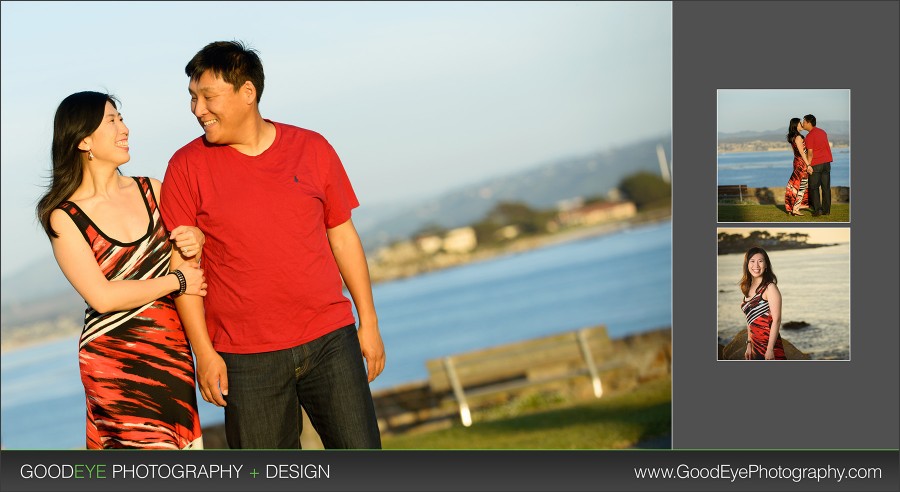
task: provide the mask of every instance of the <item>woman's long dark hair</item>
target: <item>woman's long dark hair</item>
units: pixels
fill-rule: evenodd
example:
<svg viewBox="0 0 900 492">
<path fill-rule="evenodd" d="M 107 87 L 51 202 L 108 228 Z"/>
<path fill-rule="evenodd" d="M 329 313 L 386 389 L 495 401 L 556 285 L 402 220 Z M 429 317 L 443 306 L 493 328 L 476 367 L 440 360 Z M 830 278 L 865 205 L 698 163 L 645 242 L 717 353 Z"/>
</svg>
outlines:
<svg viewBox="0 0 900 492">
<path fill-rule="evenodd" d="M 799 135 L 803 138 L 801 133 L 797 130 L 797 126 L 801 121 L 801 119 L 795 117 L 790 120 L 788 131 L 786 138 L 789 143 L 793 144 L 795 138 Z"/>
<path fill-rule="evenodd" d="M 55 114 L 51 152 L 52 172 L 51 181 L 47 191 L 39 201 L 36 207 L 37 217 L 49 237 L 55 238 L 59 236 L 50 226 L 50 215 L 57 206 L 70 197 L 82 182 L 83 176 L 83 151 L 78 148 L 79 143 L 94 132 L 101 125 L 107 101 L 117 108 L 117 101 L 115 97 L 108 94 L 90 91 L 86 91 L 73 94 L 65 98 L 59 105 Z"/>
<path fill-rule="evenodd" d="M 777 279 L 768 256 L 765 250 L 759 247 L 751 247 L 746 253 L 743 262 L 743 273 L 741 281 L 739 283 L 741 290 L 745 297 L 749 296 L 749 290 L 752 280 L 752 276 L 749 271 L 748 265 L 751 258 L 757 254 L 762 254 L 765 264 L 765 268 L 762 274 L 762 281 L 761 285 L 767 285 L 771 283 L 777 284 Z"/>
</svg>

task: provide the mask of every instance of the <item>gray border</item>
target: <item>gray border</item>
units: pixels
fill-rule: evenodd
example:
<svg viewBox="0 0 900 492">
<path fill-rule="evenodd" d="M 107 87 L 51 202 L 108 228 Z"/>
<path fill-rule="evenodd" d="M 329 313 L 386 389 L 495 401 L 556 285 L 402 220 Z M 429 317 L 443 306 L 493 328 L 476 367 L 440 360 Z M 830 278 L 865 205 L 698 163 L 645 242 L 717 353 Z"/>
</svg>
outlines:
<svg viewBox="0 0 900 492">
<path fill-rule="evenodd" d="M 334 451 L 305 452 L 287 451 L 188 451 L 184 452 L 150 451 L 98 451 L 56 452 L 3 451 L 2 483 L 4 492 L 23 491 L 174 491 L 342 491 L 355 490 L 371 492 L 434 491 L 584 492 L 601 490 L 682 491 L 762 490 L 771 491 L 896 491 L 898 483 L 898 451 L 841 451 L 819 452 L 786 451 L 763 453 L 747 451 L 421 451 Z M 22 478 L 25 464 L 51 466 L 58 477 L 61 465 L 80 466 L 81 479 Z M 185 453 L 191 454 L 190 464 L 210 471 L 214 465 L 233 473 L 210 473 L 208 478 L 171 478 L 173 472 L 182 474 Z M 638 479 L 634 468 L 667 468 L 676 478 Z M 116 467 L 134 470 L 141 478 L 124 478 L 121 472 L 113 474 Z M 104 478 L 87 478 L 86 466 L 98 471 L 102 466 Z M 318 477 L 299 478 L 301 469 L 319 472 Z M 870 478 L 849 480 L 849 468 Z M 151 469 L 159 470 L 165 478 L 153 477 Z M 821 480 L 807 475 L 811 472 L 823 475 Z M 765 469 L 770 478 L 761 477 L 761 469 Z M 232 467 L 241 467 L 238 475 Z M 740 477 L 740 468 L 748 471 Z"/>
<path fill-rule="evenodd" d="M 898 359 L 898 242 L 898 127 L 900 74 L 897 2 L 828 2 L 675 2 L 673 10 L 673 152 L 683 167 L 673 168 L 673 447 L 677 449 L 704 448 L 768 449 L 897 449 L 900 438 L 897 416 L 900 411 L 900 365 Z M 709 282 L 715 282 L 716 226 L 743 227 L 748 223 L 717 224 L 717 209 L 709 207 L 708 194 L 717 182 L 715 167 L 708 165 L 716 133 L 716 89 L 737 87 L 780 88 L 798 86 L 797 62 L 787 54 L 803 31 L 815 41 L 807 57 L 810 79 L 803 88 L 848 88 L 852 90 L 854 215 L 852 223 L 851 288 L 856 290 L 850 323 L 858 329 L 852 344 L 853 360 L 846 364 L 718 364 L 709 357 L 709 327 L 716 323 L 715 296 L 708 296 Z M 847 223 L 826 223 L 817 227 L 847 227 Z"/>
</svg>

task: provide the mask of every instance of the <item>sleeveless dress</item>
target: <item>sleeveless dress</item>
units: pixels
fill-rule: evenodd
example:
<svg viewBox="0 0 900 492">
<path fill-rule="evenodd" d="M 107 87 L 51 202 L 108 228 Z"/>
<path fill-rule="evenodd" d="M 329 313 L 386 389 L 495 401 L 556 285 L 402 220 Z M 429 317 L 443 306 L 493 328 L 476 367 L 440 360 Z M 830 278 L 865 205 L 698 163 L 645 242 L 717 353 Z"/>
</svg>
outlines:
<svg viewBox="0 0 900 492">
<path fill-rule="evenodd" d="M 791 142 L 794 155 L 793 164 L 793 171 L 785 189 L 785 210 L 789 215 L 798 203 L 802 206 L 808 206 L 809 199 L 807 191 L 808 183 L 808 174 L 806 170 L 806 165 L 795 142 Z"/>
<path fill-rule="evenodd" d="M 742 302 L 741 308 L 746 316 L 748 325 L 750 329 L 750 338 L 754 353 L 754 359 L 764 359 L 766 351 L 768 347 L 770 331 L 773 320 L 771 314 L 768 301 L 763 299 L 762 295 L 768 284 L 764 284 L 758 288 L 754 296 Z M 780 333 L 773 348 L 774 355 L 776 360 L 786 360 Z"/>
<path fill-rule="evenodd" d="M 200 449 L 203 445 L 197 407 L 192 354 L 171 294 L 130 310 L 99 313 L 88 305 L 79 345 L 80 372 L 86 395 L 86 445 L 88 449 L 122 448 L 169 449 Z M 145 177 L 133 177 L 142 193 L 149 220 L 148 232 L 142 238 L 130 243 L 122 243 L 105 235 L 76 204 L 66 201 L 57 207 L 67 212 L 87 240 L 102 271 L 108 280 L 138 280 L 154 278 L 168 274 L 171 249 L 167 233 L 162 223 L 150 180 Z"/>
</svg>

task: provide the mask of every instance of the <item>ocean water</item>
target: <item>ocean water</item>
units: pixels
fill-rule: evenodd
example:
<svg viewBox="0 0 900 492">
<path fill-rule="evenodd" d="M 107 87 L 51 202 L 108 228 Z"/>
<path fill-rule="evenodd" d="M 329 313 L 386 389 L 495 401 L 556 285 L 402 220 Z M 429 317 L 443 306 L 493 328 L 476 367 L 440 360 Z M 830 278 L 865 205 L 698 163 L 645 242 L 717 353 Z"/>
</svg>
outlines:
<svg viewBox="0 0 900 492">
<path fill-rule="evenodd" d="M 782 337 L 792 343 L 800 350 L 811 354 L 813 359 L 824 357 L 850 360 L 850 277 L 849 244 L 810 249 L 777 251 L 768 252 L 770 260 L 778 280 L 777 284 L 782 295 L 782 323 L 793 321 L 806 321 L 810 327 L 795 330 L 781 330 Z M 741 278 L 743 253 L 718 256 L 718 336 L 730 340 L 740 329 L 746 329 L 746 319 L 740 308 L 743 297 L 738 285 Z"/>
<path fill-rule="evenodd" d="M 391 282 L 375 284 L 373 292 L 387 355 L 387 367 L 372 385 L 373 391 L 427 378 L 426 360 L 446 355 L 605 323 L 611 338 L 671 326 L 671 221 L 657 224 L 638 227 L 607 235 L 565 243 Z M 84 446 L 84 395 L 77 366 L 77 339 L 68 338 L 5 353 L 2 358 L 2 442 L 6 449 L 70 449 Z M 202 425 L 223 423 L 223 410 L 198 399 Z"/>
<path fill-rule="evenodd" d="M 755 152 L 743 152 L 718 154 L 717 158 L 718 180 L 718 185 L 737 185 L 744 184 L 750 187 L 781 187 L 785 186 L 793 171 L 793 151 L 787 151 Z M 838 148 L 832 150 L 831 186 L 850 186 L 850 148 Z"/>
</svg>

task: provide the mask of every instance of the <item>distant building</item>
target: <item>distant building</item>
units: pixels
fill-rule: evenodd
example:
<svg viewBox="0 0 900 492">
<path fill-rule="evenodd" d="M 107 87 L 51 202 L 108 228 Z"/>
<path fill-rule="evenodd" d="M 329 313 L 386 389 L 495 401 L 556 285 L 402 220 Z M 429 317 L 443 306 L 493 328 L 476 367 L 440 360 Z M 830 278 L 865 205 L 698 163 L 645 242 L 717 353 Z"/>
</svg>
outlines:
<svg viewBox="0 0 900 492">
<path fill-rule="evenodd" d="M 566 226 L 591 225 L 614 220 L 620 220 L 633 217 L 637 212 L 635 204 L 630 201 L 622 201 L 618 202 L 604 202 L 592 204 L 568 211 L 563 211 L 558 214 L 558 219 L 561 225 Z"/>
<path fill-rule="evenodd" d="M 582 207 L 584 203 L 584 198 L 580 196 L 572 198 L 558 201 L 556 205 L 557 209 L 562 211 L 566 211 L 576 209 Z"/>
<path fill-rule="evenodd" d="M 443 246 L 444 239 L 437 235 L 428 235 L 416 239 L 416 243 L 421 251 L 426 254 L 432 255 L 438 252 Z"/>
<path fill-rule="evenodd" d="M 507 240 L 512 239 L 520 235 L 520 228 L 515 225 L 508 225 L 501 228 L 494 233 L 497 239 Z"/>
<path fill-rule="evenodd" d="M 607 200 L 611 202 L 617 202 L 622 201 L 623 197 L 621 191 L 617 188 L 611 188 L 606 195 Z"/>
<path fill-rule="evenodd" d="M 377 257 L 381 262 L 390 263 L 402 263 L 416 259 L 420 254 L 419 249 L 412 241 L 401 241 L 389 247 L 381 248 L 377 253 Z"/>
<path fill-rule="evenodd" d="M 463 227 L 451 230 L 445 235 L 443 242 L 443 249 L 449 253 L 467 253 L 473 251 L 477 245 L 477 241 L 475 231 L 472 227 Z"/>
</svg>

